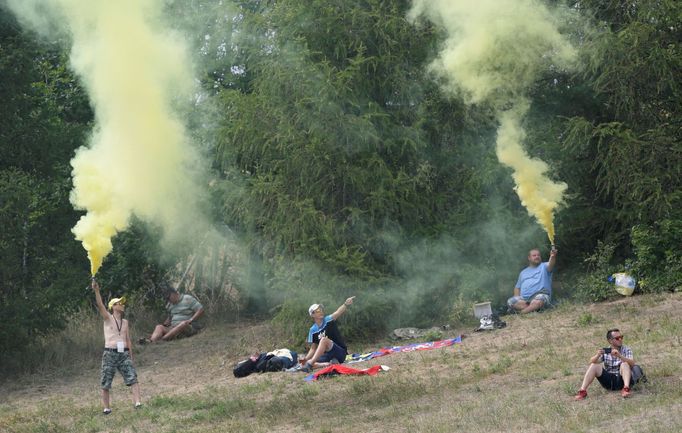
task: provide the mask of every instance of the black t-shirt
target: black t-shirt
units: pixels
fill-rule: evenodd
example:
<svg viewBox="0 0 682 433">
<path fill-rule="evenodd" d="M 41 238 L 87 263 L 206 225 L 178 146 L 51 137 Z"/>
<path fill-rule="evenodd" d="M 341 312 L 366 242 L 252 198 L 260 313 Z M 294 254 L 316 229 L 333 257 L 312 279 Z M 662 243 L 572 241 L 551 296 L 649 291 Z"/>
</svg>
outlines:
<svg viewBox="0 0 682 433">
<path fill-rule="evenodd" d="M 313 324 L 310 329 L 307 341 L 309 343 L 319 344 L 320 339 L 325 336 L 332 340 L 333 342 L 347 351 L 346 345 L 341 335 L 336 322 L 330 315 L 324 317 L 322 324 L 318 327 L 317 323 Z"/>
</svg>

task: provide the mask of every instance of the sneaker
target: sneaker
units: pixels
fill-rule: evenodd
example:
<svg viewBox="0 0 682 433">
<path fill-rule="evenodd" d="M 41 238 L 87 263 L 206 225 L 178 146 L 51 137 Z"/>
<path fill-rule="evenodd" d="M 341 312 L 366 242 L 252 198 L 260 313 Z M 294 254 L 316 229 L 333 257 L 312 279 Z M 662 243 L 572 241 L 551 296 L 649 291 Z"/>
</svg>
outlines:
<svg viewBox="0 0 682 433">
<path fill-rule="evenodd" d="M 289 372 L 297 372 L 301 371 L 302 367 L 302 365 L 301 364 L 297 364 L 292 367 L 284 370 L 284 371 Z"/>
<path fill-rule="evenodd" d="M 143 345 L 150 343 L 151 343 L 151 340 L 149 338 L 143 337 L 138 340 L 138 344 Z"/>
<path fill-rule="evenodd" d="M 103 413 L 104 415 L 108 415 L 113 411 L 109 408 L 105 408 L 103 409 Z"/>
<path fill-rule="evenodd" d="M 587 391 L 582 389 L 580 389 L 578 393 L 574 398 L 577 401 L 583 400 L 587 398 Z"/>
<path fill-rule="evenodd" d="M 140 409 L 142 407 L 142 403 L 141 402 L 137 402 L 134 404 L 134 408 L 136 409 Z"/>
<path fill-rule="evenodd" d="M 306 363 L 305 365 L 301 367 L 300 371 L 307 373 L 311 373 L 313 371 L 313 367 L 310 363 Z"/>
<path fill-rule="evenodd" d="M 631 391 L 629 387 L 624 387 L 621 391 L 621 395 L 623 398 L 627 398 L 631 395 Z"/>
</svg>

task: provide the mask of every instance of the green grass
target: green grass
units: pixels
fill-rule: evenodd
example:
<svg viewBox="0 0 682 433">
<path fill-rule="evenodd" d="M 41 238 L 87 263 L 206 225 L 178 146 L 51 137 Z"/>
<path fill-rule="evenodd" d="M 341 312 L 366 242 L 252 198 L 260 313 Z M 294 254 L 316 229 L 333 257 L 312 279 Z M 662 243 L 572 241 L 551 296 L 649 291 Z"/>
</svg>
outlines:
<svg viewBox="0 0 682 433">
<path fill-rule="evenodd" d="M 168 432 L 247 432 L 290 431 L 331 432 L 351 431 L 486 432 L 528 431 L 583 432 L 611 430 L 616 419 L 621 432 L 669 432 L 682 430 L 682 390 L 679 367 L 682 296 L 675 294 L 662 298 L 637 297 L 614 303 L 570 306 L 526 317 L 509 317 L 507 329 L 469 335 L 462 344 L 438 350 L 398 354 L 380 358 L 376 361 L 392 369 L 375 377 L 337 377 L 306 384 L 301 374 L 261 374 L 242 379 L 231 378 L 231 362 L 246 356 L 252 347 L 267 343 L 243 341 L 245 329 L 228 326 L 208 330 L 191 339 L 145 348 L 138 353 L 143 367 L 140 374 L 145 406 L 140 410 L 133 410 L 129 392 L 117 378 L 112 392 L 114 413 L 105 417 L 100 412 L 96 367 L 60 381 L 30 380 L 23 377 L 24 389 L 14 388 L 0 398 L 0 429 L 3 433 Z M 650 381 L 637 387 L 632 398 L 624 401 L 617 393 L 604 391 L 595 381 L 585 402 L 572 401 L 590 356 L 603 342 L 605 330 L 612 325 L 620 326 Z M 267 329 L 260 325 L 247 332 L 255 337 Z M 354 364 L 359 368 L 371 366 L 373 362 Z"/>
</svg>

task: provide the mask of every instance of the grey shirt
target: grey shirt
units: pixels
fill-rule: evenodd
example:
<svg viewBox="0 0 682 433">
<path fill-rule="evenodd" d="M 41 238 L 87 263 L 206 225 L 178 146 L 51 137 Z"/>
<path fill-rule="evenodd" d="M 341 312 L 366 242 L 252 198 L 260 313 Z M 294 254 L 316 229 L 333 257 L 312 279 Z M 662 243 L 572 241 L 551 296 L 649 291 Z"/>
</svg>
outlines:
<svg viewBox="0 0 682 433">
<path fill-rule="evenodd" d="M 191 295 L 187 294 L 182 294 L 177 304 L 168 303 L 166 306 L 171 318 L 171 326 L 177 326 L 180 322 L 191 319 L 198 310 L 203 308 L 202 304 L 199 303 L 198 300 Z"/>
</svg>

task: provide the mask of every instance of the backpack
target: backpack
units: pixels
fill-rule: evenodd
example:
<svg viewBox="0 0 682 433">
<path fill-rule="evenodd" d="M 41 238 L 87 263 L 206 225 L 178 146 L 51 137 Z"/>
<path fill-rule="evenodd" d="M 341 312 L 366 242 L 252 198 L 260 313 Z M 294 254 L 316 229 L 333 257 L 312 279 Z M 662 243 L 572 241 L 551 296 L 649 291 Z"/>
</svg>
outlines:
<svg viewBox="0 0 682 433">
<path fill-rule="evenodd" d="M 283 360 L 279 357 L 273 357 L 267 361 L 265 367 L 265 372 L 276 372 L 284 370 L 284 365 Z"/>
<path fill-rule="evenodd" d="M 238 363 L 233 369 L 233 373 L 236 378 L 240 378 L 245 377 L 249 375 L 255 371 L 256 366 L 257 362 L 249 358 L 245 360 Z"/>
<path fill-rule="evenodd" d="M 640 365 L 635 365 L 632 369 L 632 383 L 635 384 L 639 382 L 646 383 L 648 382 L 648 379 L 643 371 L 643 370 Z"/>
<path fill-rule="evenodd" d="M 282 371 L 295 365 L 297 360 L 297 353 L 286 349 L 280 349 L 277 351 L 266 353 L 255 354 L 247 359 L 236 364 L 233 370 L 234 376 L 238 378 L 245 377 L 253 373 L 274 372 Z M 284 356 L 277 356 L 275 354 L 285 350 L 291 354 L 292 360 Z"/>
</svg>

